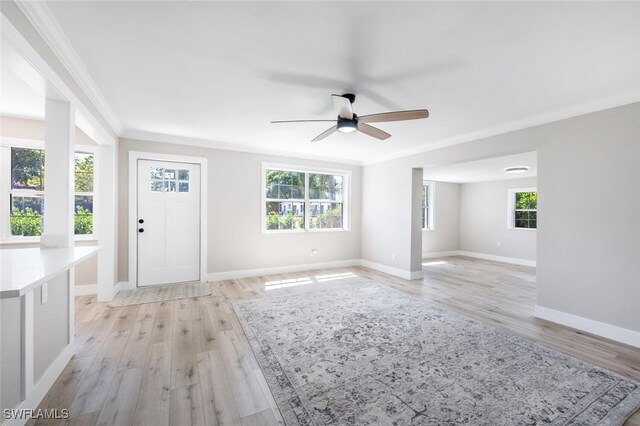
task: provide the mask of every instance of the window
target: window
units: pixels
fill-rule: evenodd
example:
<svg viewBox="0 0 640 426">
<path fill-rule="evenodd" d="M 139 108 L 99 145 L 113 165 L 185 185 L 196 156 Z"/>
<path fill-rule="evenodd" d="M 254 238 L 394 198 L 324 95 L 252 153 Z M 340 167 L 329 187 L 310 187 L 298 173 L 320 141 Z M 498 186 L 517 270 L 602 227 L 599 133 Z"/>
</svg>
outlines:
<svg viewBox="0 0 640 426">
<path fill-rule="evenodd" d="M 94 155 L 90 153 L 75 152 L 75 176 L 74 233 L 77 235 L 88 235 L 93 234 L 93 214 L 94 198 L 93 194 L 94 180 Z"/>
<path fill-rule="evenodd" d="M 9 196 L 10 210 L 9 216 L 10 230 L 12 236 L 37 236 L 41 235 L 43 227 L 44 191 L 44 150 L 13 147 L 10 150 L 10 168 L 11 172 Z"/>
<path fill-rule="evenodd" d="M 519 229 L 537 229 L 537 192 L 535 188 L 531 189 L 526 189 L 510 190 L 509 193 L 510 208 L 509 215 L 509 227 Z"/>
<path fill-rule="evenodd" d="M 181 192 L 179 193 L 189 192 L 189 170 L 183 169 L 177 169 L 167 169 L 155 167 L 150 167 L 150 174 L 151 179 L 150 190 L 152 192 Z"/>
<path fill-rule="evenodd" d="M 0 161 L 8 165 L 8 173 L 0 178 L 2 185 L 2 202 L 3 210 L 8 211 L 8 217 L 1 213 L 2 223 L 2 238 L 38 237 L 43 233 L 45 225 L 43 221 L 44 208 L 45 168 L 45 157 L 44 150 L 40 148 L 19 146 L 1 146 Z M 75 169 L 74 232 L 78 235 L 93 235 L 94 177 L 94 154 L 87 152 L 75 152 Z"/>
<path fill-rule="evenodd" d="M 323 171 L 314 171 L 289 170 L 285 168 L 265 167 L 263 175 L 264 181 L 263 189 L 265 212 L 263 216 L 265 221 L 263 230 L 270 231 L 341 230 L 346 229 L 345 198 L 348 173 L 342 173 Z"/>
<path fill-rule="evenodd" d="M 435 184 L 432 182 L 424 182 L 423 186 L 422 197 L 422 228 L 425 230 L 434 230 L 434 201 Z"/>
</svg>

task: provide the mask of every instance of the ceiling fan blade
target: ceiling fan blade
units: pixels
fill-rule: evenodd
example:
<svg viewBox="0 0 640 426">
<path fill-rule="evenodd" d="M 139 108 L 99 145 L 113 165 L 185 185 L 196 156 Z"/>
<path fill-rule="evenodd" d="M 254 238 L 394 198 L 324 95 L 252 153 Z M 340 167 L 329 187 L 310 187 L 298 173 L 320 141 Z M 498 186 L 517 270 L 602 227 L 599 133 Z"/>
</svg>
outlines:
<svg viewBox="0 0 640 426">
<path fill-rule="evenodd" d="M 337 131 L 337 125 L 328 129 L 313 139 L 312 138 L 312 142 L 320 141 Z"/>
<path fill-rule="evenodd" d="M 391 136 L 390 134 L 382 130 L 364 123 L 359 122 L 357 127 L 359 131 L 373 137 L 381 140 L 385 140 Z"/>
<path fill-rule="evenodd" d="M 375 114 L 363 116 L 358 117 L 358 121 L 362 123 L 388 122 L 395 121 L 401 121 L 408 120 L 421 119 L 428 118 L 429 114 L 428 110 L 424 109 L 416 110 L 399 111 Z"/>
<path fill-rule="evenodd" d="M 271 121 L 272 124 L 287 123 L 292 123 L 311 122 L 334 122 L 337 120 L 278 120 L 274 121 Z"/>
<path fill-rule="evenodd" d="M 332 99 L 334 106 L 340 117 L 349 120 L 353 119 L 353 113 L 351 101 L 347 98 L 343 96 L 332 94 Z"/>
</svg>

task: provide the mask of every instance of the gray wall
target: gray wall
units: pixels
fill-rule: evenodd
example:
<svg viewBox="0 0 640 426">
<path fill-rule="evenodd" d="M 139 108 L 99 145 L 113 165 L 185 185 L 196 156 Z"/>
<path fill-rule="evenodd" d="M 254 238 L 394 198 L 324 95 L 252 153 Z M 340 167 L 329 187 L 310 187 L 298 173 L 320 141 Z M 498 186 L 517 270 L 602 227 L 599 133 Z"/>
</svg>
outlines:
<svg viewBox="0 0 640 426">
<path fill-rule="evenodd" d="M 207 157 L 208 163 L 208 273 L 356 259 L 360 259 L 361 227 L 361 188 L 362 184 L 361 167 L 348 165 L 266 155 L 127 139 L 120 139 L 118 156 L 119 170 L 118 264 L 119 268 L 118 281 L 128 281 L 128 208 L 129 186 L 128 168 L 130 151 L 140 151 L 202 157 Z M 351 230 L 335 232 L 312 232 L 281 234 L 263 234 L 261 230 L 261 174 L 263 162 L 269 162 L 347 170 L 352 171 L 351 194 Z M 311 249 L 317 249 L 317 256 L 311 257 Z"/>
<path fill-rule="evenodd" d="M 554 126 L 554 132 L 548 132 L 548 143 L 542 145 L 538 152 L 539 225 L 538 236 L 538 305 L 630 329 L 640 332 L 640 166 L 640 103 L 626 107 L 614 109 L 567 121 L 563 126 Z"/>
<path fill-rule="evenodd" d="M 507 257 L 530 260 L 536 260 L 536 230 L 507 228 L 507 224 L 509 203 L 508 196 L 509 189 L 524 188 L 534 188 L 537 184 L 536 178 L 519 179 L 476 183 L 460 184 L 460 250 Z"/>
<path fill-rule="evenodd" d="M 435 230 L 422 230 L 422 253 L 426 254 L 430 253 L 459 250 L 459 233 L 460 225 L 459 221 L 460 211 L 460 205 L 459 201 L 460 191 L 460 185 L 456 183 L 440 182 L 434 182 L 435 186 L 434 193 L 434 220 Z M 428 176 L 428 169 L 426 173 Z"/>
<path fill-rule="evenodd" d="M 538 154 L 539 221 L 537 234 L 538 298 L 539 305 L 634 330 L 640 330 L 640 320 L 637 302 L 640 298 L 640 223 L 636 219 L 640 200 L 640 178 L 636 162 L 640 157 L 640 102 L 629 105 L 602 111 L 381 163 L 365 166 L 363 172 L 362 258 L 366 260 L 410 271 L 411 247 L 411 216 L 407 211 L 411 205 L 411 170 L 415 167 L 431 167 L 537 150 Z M 375 208 L 378 200 L 386 200 L 386 209 Z M 397 252 L 396 263 L 391 260 L 391 252 Z"/>
</svg>

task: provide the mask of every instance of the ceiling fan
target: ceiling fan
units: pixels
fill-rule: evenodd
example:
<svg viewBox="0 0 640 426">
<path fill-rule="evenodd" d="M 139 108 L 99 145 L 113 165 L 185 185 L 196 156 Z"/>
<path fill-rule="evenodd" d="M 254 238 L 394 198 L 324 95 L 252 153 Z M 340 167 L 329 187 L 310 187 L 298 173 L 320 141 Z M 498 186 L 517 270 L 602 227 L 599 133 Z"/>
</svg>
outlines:
<svg viewBox="0 0 640 426">
<path fill-rule="evenodd" d="M 334 106 L 338 113 L 337 120 L 283 120 L 270 122 L 275 124 L 284 123 L 317 122 L 335 122 L 336 124 L 319 135 L 315 137 L 312 141 L 320 141 L 337 131 L 347 133 L 358 131 L 378 139 L 384 140 L 390 137 L 390 134 L 366 123 L 388 122 L 421 119 L 428 118 L 430 112 L 426 109 L 399 111 L 358 116 L 353 112 L 352 105 L 355 100 L 355 94 L 348 94 L 338 95 L 332 94 L 332 99 Z"/>
</svg>

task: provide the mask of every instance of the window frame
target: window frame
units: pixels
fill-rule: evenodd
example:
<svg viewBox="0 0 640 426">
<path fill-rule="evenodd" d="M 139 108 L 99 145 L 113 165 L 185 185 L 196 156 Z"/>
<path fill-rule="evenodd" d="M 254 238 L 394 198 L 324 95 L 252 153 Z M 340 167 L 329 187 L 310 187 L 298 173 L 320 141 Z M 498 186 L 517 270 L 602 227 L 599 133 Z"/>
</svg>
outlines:
<svg viewBox="0 0 640 426">
<path fill-rule="evenodd" d="M 424 191 L 424 186 L 429 188 L 427 195 L 428 201 L 427 205 L 428 209 L 426 214 L 425 219 L 422 224 L 422 231 L 435 231 L 435 206 L 434 202 L 435 198 L 436 184 L 432 181 L 423 181 L 423 193 Z M 421 196 L 421 202 L 423 201 Z M 421 208 L 422 211 L 422 205 Z"/>
<path fill-rule="evenodd" d="M 531 188 L 514 188 L 508 190 L 508 199 L 507 228 L 509 229 L 525 231 L 537 231 L 537 220 L 536 223 L 536 228 L 524 228 L 515 226 L 515 214 L 516 210 L 515 205 L 516 194 L 526 192 L 534 192 L 538 194 L 537 187 Z M 536 209 L 528 209 L 524 210 L 520 209 L 519 211 L 534 211 L 538 212 L 538 206 L 536 202 Z"/>
<path fill-rule="evenodd" d="M 10 194 L 15 191 L 11 191 L 11 148 L 41 149 L 45 149 L 44 141 L 40 140 L 8 137 L 0 137 L 0 162 L 2 173 L 0 173 L 0 245 L 9 244 L 36 244 L 40 242 L 40 236 L 27 236 L 11 235 L 10 220 Z M 98 147 L 89 145 L 80 145 L 76 144 L 74 148 L 74 153 L 92 154 L 94 158 L 93 183 L 93 193 L 76 192 L 74 187 L 74 207 L 75 205 L 75 196 L 93 196 L 93 234 L 74 234 L 74 241 L 95 241 L 98 237 L 96 232 L 98 220 L 96 213 L 99 200 L 97 188 L 98 165 L 97 156 Z M 30 190 L 28 195 L 26 191 L 23 196 L 27 196 L 35 193 Z M 39 191 L 35 194 L 44 195 L 44 191 Z"/>
<path fill-rule="evenodd" d="M 260 225 L 262 234 L 279 234 L 315 232 L 347 232 L 351 230 L 351 194 L 350 187 L 352 174 L 350 170 L 344 170 L 313 167 L 291 164 L 273 163 L 263 162 L 261 170 L 261 214 Z M 304 229 L 291 229 L 271 230 L 267 229 L 266 210 L 267 197 L 266 196 L 266 174 L 267 170 L 277 170 L 291 172 L 304 173 L 305 188 L 304 189 L 304 198 L 295 201 L 304 203 Z M 342 176 L 343 180 L 342 207 L 343 224 L 342 228 L 310 228 L 310 203 L 318 200 L 311 200 L 309 194 L 309 174 L 328 174 Z M 281 200 L 285 202 L 291 200 Z"/>
</svg>

